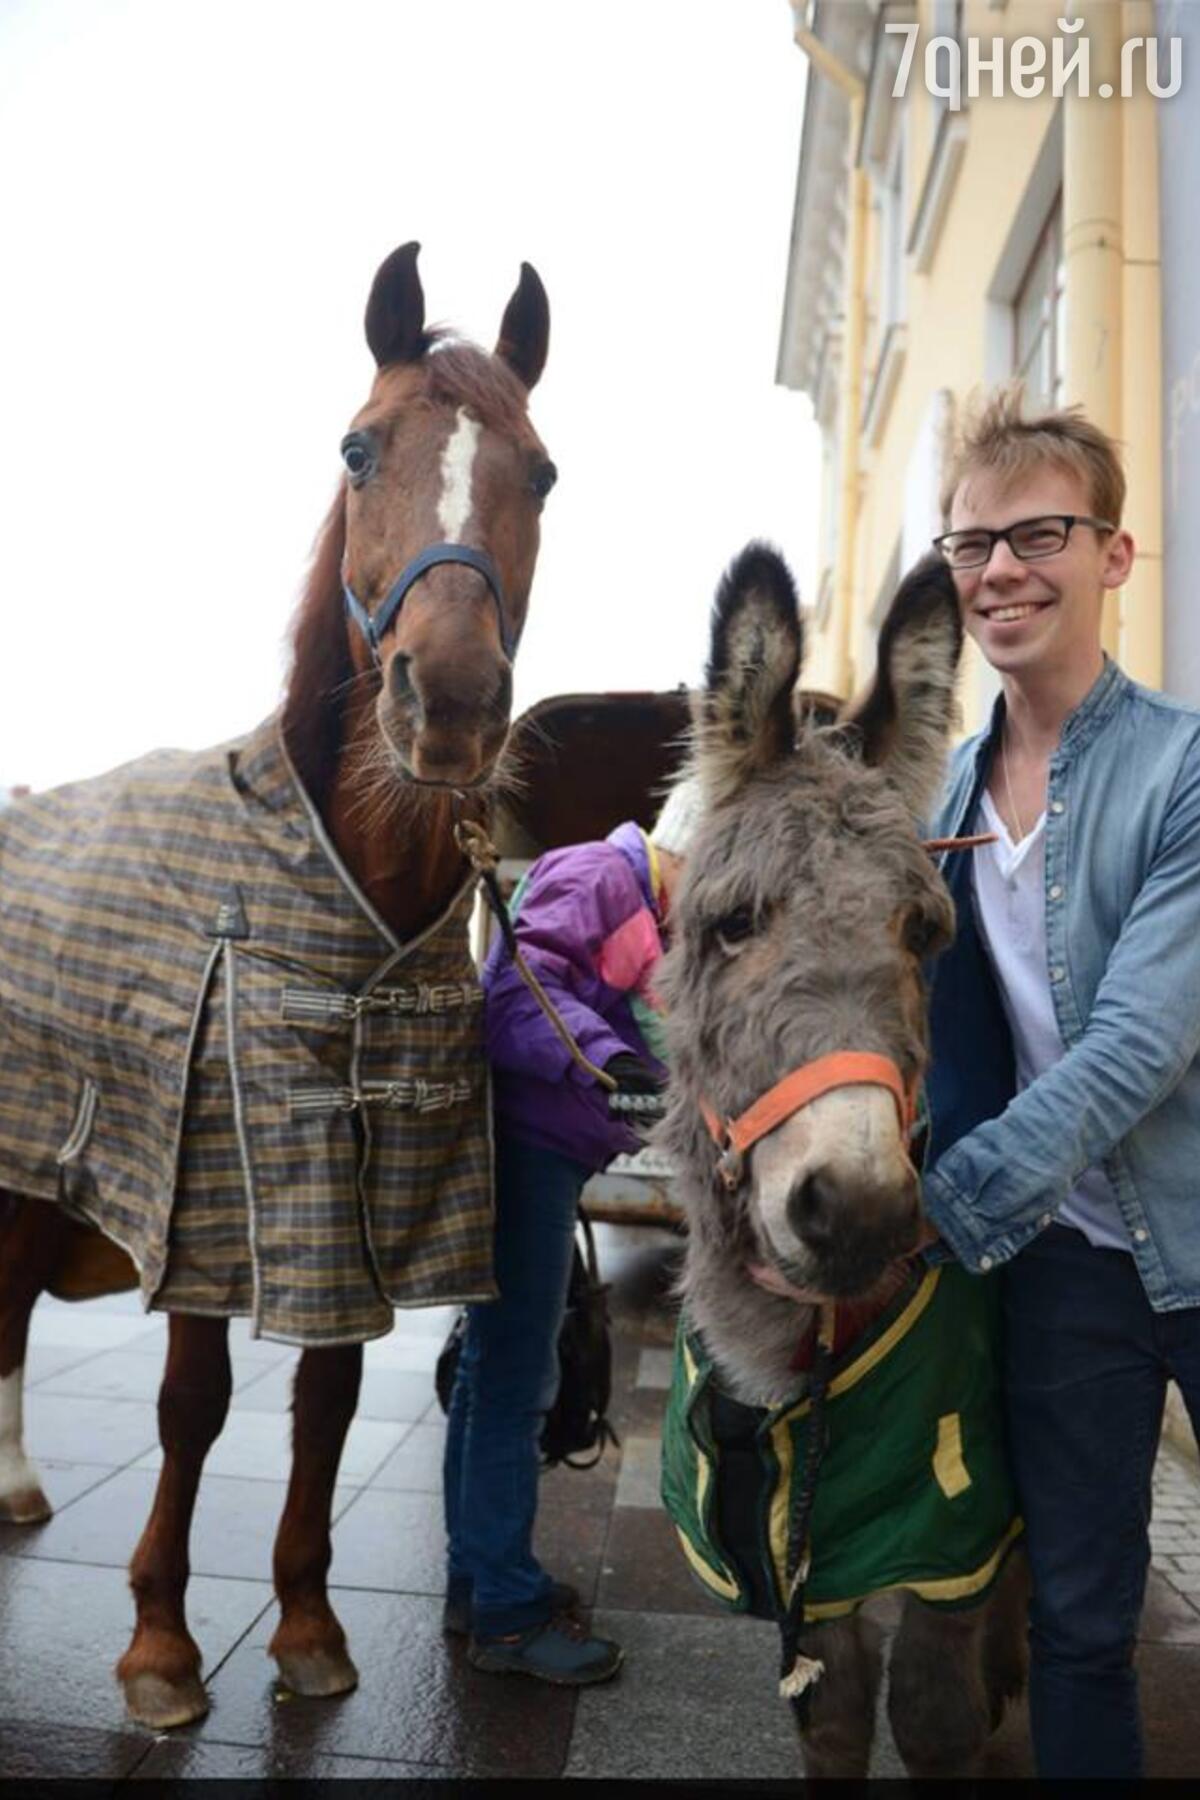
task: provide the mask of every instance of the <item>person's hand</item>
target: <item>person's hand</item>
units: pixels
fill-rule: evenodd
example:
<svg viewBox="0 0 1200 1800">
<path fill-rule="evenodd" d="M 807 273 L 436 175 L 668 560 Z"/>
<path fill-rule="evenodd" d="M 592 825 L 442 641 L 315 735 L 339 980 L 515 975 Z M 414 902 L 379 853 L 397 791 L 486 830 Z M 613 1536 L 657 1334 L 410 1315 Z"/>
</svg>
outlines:
<svg viewBox="0 0 1200 1800">
<path fill-rule="evenodd" d="M 630 1051 L 616 1054 L 605 1066 L 605 1071 L 617 1082 L 619 1091 L 634 1094 L 658 1094 L 664 1085 L 661 1075 Z"/>
</svg>

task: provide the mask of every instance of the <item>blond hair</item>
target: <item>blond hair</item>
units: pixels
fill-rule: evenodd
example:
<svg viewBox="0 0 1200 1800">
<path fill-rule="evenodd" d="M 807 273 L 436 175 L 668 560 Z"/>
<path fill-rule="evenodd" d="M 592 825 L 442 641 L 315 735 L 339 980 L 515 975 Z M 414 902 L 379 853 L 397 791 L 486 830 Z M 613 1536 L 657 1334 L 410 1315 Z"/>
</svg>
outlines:
<svg viewBox="0 0 1200 1800">
<path fill-rule="evenodd" d="M 940 500 L 944 524 L 949 527 L 952 504 L 961 485 L 973 474 L 986 471 L 997 476 L 1003 486 L 1010 487 L 1048 464 L 1082 480 L 1086 485 L 1093 514 L 1114 526 L 1120 526 L 1127 488 L 1116 442 L 1088 419 L 1079 407 L 1073 406 L 1026 418 L 1023 414 L 1024 384 L 1013 381 L 969 401 L 945 467 Z"/>
</svg>

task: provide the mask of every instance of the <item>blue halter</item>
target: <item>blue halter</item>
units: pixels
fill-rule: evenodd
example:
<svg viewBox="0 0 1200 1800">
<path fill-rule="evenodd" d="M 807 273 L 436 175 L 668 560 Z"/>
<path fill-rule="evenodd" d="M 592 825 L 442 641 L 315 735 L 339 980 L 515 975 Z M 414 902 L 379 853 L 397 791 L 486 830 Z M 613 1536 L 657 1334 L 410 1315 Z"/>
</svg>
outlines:
<svg viewBox="0 0 1200 1800">
<path fill-rule="evenodd" d="M 374 614 L 369 614 L 351 588 L 343 567 L 342 586 L 347 613 L 360 630 L 376 663 L 380 662 L 379 648 L 381 641 L 394 621 L 409 590 L 430 568 L 442 563 L 457 563 L 473 568 L 483 576 L 495 602 L 500 644 L 506 658 L 511 662 L 515 656 L 516 644 L 505 617 L 503 590 L 497 569 L 488 553 L 460 543 L 435 543 L 422 551 L 407 564 L 393 583 L 386 596 Z"/>
</svg>

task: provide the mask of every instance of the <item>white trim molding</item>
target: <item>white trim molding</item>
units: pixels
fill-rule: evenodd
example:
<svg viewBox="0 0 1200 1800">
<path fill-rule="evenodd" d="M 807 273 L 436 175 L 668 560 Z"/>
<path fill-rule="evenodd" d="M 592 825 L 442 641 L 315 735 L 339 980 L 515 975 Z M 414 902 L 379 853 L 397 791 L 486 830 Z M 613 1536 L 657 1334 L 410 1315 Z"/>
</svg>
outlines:
<svg viewBox="0 0 1200 1800">
<path fill-rule="evenodd" d="M 916 272 L 927 273 L 932 266 L 953 191 L 964 156 L 968 129 L 966 112 L 953 113 L 947 108 L 942 112 L 907 245 L 909 253 L 914 255 Z"/>
<path fill-rule="evenodd" d="M 907 347 L 907 327 L 903 322 L 893 321 L 886 329 L 861 424 L 862 432 L 868 446 L 873 448 L 878 444 L 905 362 Z"/>
</svg>

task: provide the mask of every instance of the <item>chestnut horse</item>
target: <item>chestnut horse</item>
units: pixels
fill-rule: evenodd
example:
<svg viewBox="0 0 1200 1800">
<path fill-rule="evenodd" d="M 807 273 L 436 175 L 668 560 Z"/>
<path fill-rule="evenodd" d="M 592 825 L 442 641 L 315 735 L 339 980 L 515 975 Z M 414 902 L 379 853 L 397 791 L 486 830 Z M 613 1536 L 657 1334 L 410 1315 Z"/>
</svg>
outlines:
<svg viewBox="0 0 1200 1800">
<path fill-rule="evenodd" d="M 444 914 L 469 874 L 452 831 L 457 817 L 483 813 L 509 728 L 513 654 L 521 633 L 539 544 L 539 514 L 556 472 L 527 416 L 527 397 L 544 369 L 549 311 L 541 280 L 527 263 L 505 311 L 494 354 L 426 328 L 415 242 L 389 255 L 374 278 L 366 313 L 366 336 L 377 366 L 371 391 L 340 446 L 346 475 L 321 534 L 294 630 L 294 656 L 279 722 L 290 763 L 357 892 L 399 945 L 410 944 Z M 157 1407 L 163 1459 L 153 1510 L 130 1565 L 137 1626 L 117 1669 L 131 1716 L 154 1729 L 182 1725 L 208 1710 L 198 1652 L 185 1620 L 189 1530 L 203 1463 L 225 1420 L 231 1392 L 228 1319 L 177 1309 L 170 1313 L 166 1367 Z M 358 1676 L 327 1594 L 332 1490 L 360 1385 L 362 1342 L 302 1348 L 295 1377 L 292 1472 L 273 1557 L 280 1618 L 270 1647 L 288 1687 L 303 1695 L 333 1695 L 354 1687 Z M 0 1519 L 29 1523 L 49 1516 L 50 1507 L 20 1441 L 22 1377 L 31 1309 L 43 1290 L 80 1297 L 136 1284 L 133 1266 L 117 1246 L 44 1197 L 0 1191 Z"/>
</svg>

